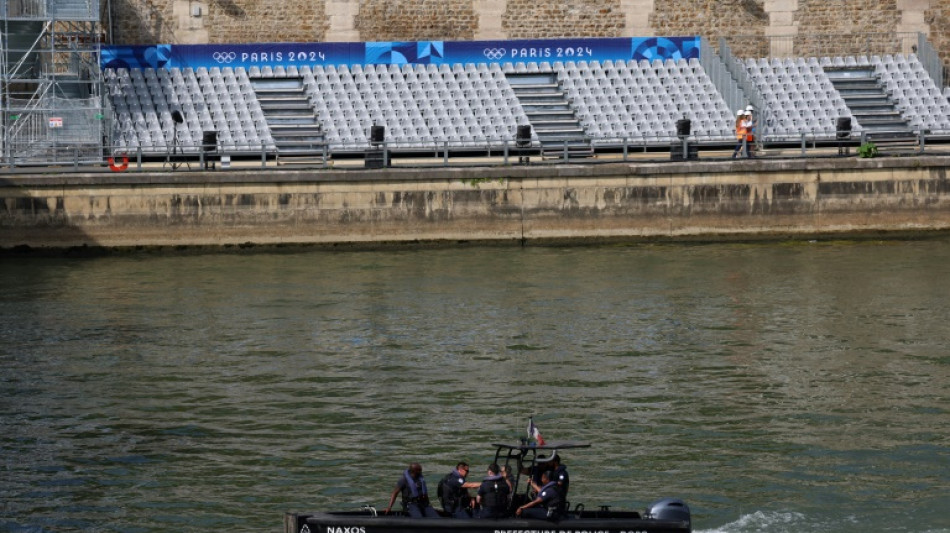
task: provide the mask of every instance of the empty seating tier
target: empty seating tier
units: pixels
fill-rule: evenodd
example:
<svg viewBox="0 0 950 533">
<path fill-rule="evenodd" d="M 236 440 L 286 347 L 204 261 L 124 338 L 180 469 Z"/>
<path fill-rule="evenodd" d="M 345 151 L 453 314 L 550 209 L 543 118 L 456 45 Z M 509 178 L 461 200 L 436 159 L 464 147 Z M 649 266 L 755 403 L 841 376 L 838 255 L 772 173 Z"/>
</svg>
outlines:
<svg viewBox="0 0 950 533">
<path fill-rule="evenodd" d="M 230 153 L 363 152 L 369 145 L 372 126 L 385 126 L 385 146 L 391 150 L 495 151 L 514 146 L 519 125 L 532 125 L 534 145 L 579 154 L 626 145 L 662 145 L 676 139 L 675 122 L 690 118 L 694 140 L 724 142 L 733 139 L 735 110 L 729 108 L 697 59 L 441 64 L 402 64 L 302 65 L 293 67 L 106 69 L 104 79 L 114 116 L 113 139 L 119 151 L 162 154 L 177 146 L 187 153 L 199 150 L 203 133 L 216 130 L 220 149 Z M 817 138 L 834 138 L 837 118 L 852 117 L 855 132 L 892 131 L 950 131 L 950 104 L 914 55 L 834 58 L 748 59 L 743 64 L 766 108 L 759 110 L 759 135 L 767 141 L 794 141 L 804 134 Z"/>
</svg>

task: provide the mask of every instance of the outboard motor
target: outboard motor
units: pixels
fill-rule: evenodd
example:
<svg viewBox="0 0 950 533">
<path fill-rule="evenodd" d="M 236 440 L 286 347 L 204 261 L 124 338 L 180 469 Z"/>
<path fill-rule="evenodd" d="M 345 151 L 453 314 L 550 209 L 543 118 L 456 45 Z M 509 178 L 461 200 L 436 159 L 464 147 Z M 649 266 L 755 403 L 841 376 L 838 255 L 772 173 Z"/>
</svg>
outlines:
<svg viewBox="0 0 950 533">
<path fill-rule="evenodd" d="M 649 506 L 644 513 L 644 517 L 650 519 L 661 520 L 684 521 L 691 526 L 691 517 L 689 508 L 682 500 L 673 498 L 665 498 L 655 502 Z"/>
</svg>

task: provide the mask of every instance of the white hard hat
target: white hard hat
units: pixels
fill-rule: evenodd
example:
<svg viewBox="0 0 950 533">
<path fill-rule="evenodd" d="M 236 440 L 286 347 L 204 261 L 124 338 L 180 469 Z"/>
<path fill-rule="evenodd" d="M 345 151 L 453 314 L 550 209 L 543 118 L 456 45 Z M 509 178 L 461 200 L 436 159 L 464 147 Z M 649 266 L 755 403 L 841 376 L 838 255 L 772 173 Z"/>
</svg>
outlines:
<svg viewBox="0 0 950 533">
<path fill-rule="evenodd" d="M 740 109 L 737 113 L 736 115 L 737 117 L 741 117 L 745 115 L 745 111 Z"/>
<path fill-rule="evenodd" d="M 753 106 L 752 105 L 748 105 L 745 111 L 748 113 L 752 113 L 754 110 Z"/>
</svg>

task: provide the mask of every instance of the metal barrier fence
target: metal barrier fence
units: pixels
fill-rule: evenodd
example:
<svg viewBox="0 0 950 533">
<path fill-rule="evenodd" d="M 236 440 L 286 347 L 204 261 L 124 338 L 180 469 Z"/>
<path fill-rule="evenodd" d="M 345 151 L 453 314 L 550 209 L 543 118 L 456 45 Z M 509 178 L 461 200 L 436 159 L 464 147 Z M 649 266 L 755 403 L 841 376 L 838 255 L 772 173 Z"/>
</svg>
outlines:
<svg viewBox="0 0 950 533">
<path fill-rule="evenodd" d="M 227 147 L 200 145 L 171 145 L 164 151 L 147 151 L 140 148 L 114 147 L 106 153 L 116 154 L 110 159 L 93 147 L 63 145 L 47 148 L 47 161 L 8 159 L 0 167 L 0 172 L 53 173 L 69 170 L 86 172 L 133 171 L 196 171 L 214 168 L 234 168 L 279 170 L 286 167 L 301 168 L 459 167 L 468 166 L 508 166 L 532 164 L 636 162 L 692 159 L 721 160 L 730 158 L 736 145 L 735 139 L 687 137 L 688 147 L 684 147 L 681 139 L 637 137 L 597 140 L 593 154 L 581 156 L 566 142 L 562 145 L 519 147 L 513 139 L 499 144 L 474 146 L 460 141 L 443 141 L 424 146 L 397 142 L 385 142 L 375 146 L 365 143 L 333 146 L 322 144 L 300 145 L 295 156 L 283 155 L 273 147 L 246 144 Z M 835 132 L 803 132 L 780 141 L 759 138 L 754 145 L 756 158 L 800 158 L 857 155 L 857 148 L 870 140 L 866 131 L 845 139 L 836 139 Z M 901 155 L 930 154 L 950 155 L 950 131 L 932 132 L 917 131 L 899 149 Z"/>
<path fill-rule="evenodd" d="M 765 101 L 751 78 L 741 59 L 734 56 L 731 49 L 726 40 L 721 38 L 719 42 L 720 49 L 719 54 L 725 67 L 731 76 L 735 80 L 747 103 L 751 104 L 757 112 L 758 118 L 756 126 L 760 136 L 766 137 L 770 134 L 770 126 L 772 122 L 771 110 L 766 105 Z M 736 111 L 746 105 L 741 101 L 739 106 L 732 110 Z"/>
<path fill-rule="evenodd" d="M 741 80 L 729 66 L 725 57 L 715 52 L 707 39 L 703 36 L 700 40 L 700 62 L 705 72 L 732 112 L 735 112 L 744 107 L 748 101 L 745 89 L 741 84 Z"/>
<path fill-rule="evenodd" d="M 104 132 L 103 121 L 105 116 L 98 98 L 79 99 L 54 97 L 48 95 L 34 100 L 11 100 L 4 119 L 6 135 L 3 157 L 5 161 L 36 162 L 43 162 L 49 159 L 50 153 L 71 149 L 80 150 L 90 157 L 101 155 L 101 144 Z"/>
<path fill-rule="evenodd" d="M 49 19 L 72 20 L 99 20 L 99 0 L 0 0 L 0 19 L 21 20 L 38 20 Z"/>
<path fill-rule="evenodd" d="M 945 77 L 943 62 L 936 50 L 923 33 L 918 33 L 917 55 L 919 60 L 932 79 L 941 87 L 948 87 L 948 81 Z"/>
<path fill-rule="evenodd" d="M 47 0 L 0 0 L 0 19 L 13 19 L 26 18 L 30 19 L 39 18 L 45 18 L 48 12 L 47 5 Z"/>
</svg>

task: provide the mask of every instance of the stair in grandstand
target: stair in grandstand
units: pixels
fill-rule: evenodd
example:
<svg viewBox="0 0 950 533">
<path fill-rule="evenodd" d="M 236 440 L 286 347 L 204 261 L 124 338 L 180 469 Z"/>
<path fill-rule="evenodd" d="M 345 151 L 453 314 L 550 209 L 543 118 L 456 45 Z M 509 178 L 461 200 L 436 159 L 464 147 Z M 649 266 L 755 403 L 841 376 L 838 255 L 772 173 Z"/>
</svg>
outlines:
<svg viewBox="0 0 950 533">
<path fill-rule="evenodd" d="M 868 66 L 825 66 L 824 71 L 850 110 L 854 119 L 863 129 L 868 140 L 874 142 L 880 149 L 890 151 L 912 150 L 916 148 L 917 138 L 913 130 L 896 105 L 872 67 Z"/>
<path fill-rule="evenodd" d="M 324 161 L 326 142 L 325 133 L 306 94 L 302 78 L 249 78 L 274 141 L 279 159 L 291 158 L 295 161 L 311 160 Z"/>
<path fill-rule="evenodd" d="M 576 115 L 571 103 L 560 86 L 555 73 L 534 72 L 532 73 L 507 73 L 506 78 L 518 99 L 542 147 L 542 156 L 552 158 L 562 158 L 566 150 L 568 157 L 591 157 L 593 153 L 589 137 Z"/>
</svg>

